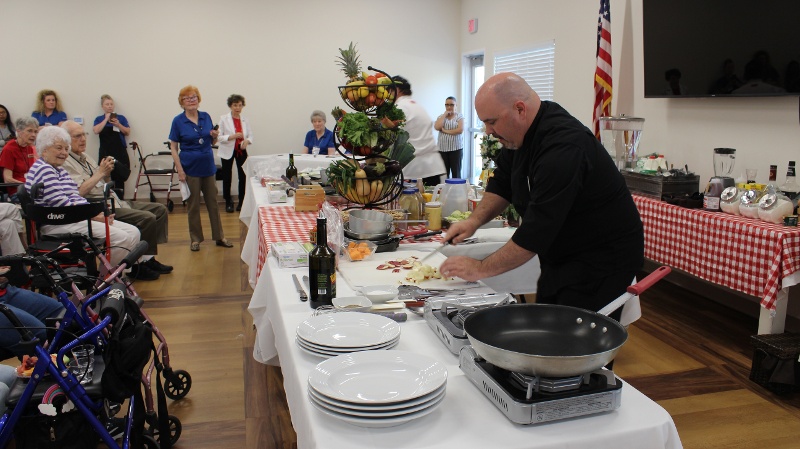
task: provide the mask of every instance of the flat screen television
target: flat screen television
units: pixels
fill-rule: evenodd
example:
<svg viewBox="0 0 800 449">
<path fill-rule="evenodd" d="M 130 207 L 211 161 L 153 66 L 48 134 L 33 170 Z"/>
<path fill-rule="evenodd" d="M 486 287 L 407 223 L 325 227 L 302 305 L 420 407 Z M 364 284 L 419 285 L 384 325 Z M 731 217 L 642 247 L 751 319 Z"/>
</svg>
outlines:
<svg viewBox="0 0 800 449">
<path fill-rule="evenodd" d="M 800 0 L 764 0 L 760 2 L 740 0 L 643 0 L 644 89 L 646 98 L 800 96 Z"/>
</svg>

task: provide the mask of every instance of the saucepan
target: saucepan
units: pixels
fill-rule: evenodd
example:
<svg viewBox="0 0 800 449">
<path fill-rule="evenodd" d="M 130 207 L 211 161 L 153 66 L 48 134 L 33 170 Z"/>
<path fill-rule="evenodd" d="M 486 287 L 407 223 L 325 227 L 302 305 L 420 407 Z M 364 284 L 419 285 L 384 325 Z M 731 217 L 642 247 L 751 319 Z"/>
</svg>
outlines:
<svg viewBox="0 0 800 449">
<path fill-rule="evenodd" d="M 542 304 L 516 304 L 478 310 L 465 319 L 464 328 L 470 342 L 477 354 L 493 365 L 511 371 L 534 376 L 551 377 L 569 377 L 592 372 L 608 364 L 615 356 L 628 337 L 627 330 L 615 320 L 606 316 L 634 296 L 644 291 L 668 274 L 672 270 L 665 266 L 659 268 L 636 284 L 630 286 L 625 294 L 604 308 L 599 313 L 569 306 Z"/>
</svg>

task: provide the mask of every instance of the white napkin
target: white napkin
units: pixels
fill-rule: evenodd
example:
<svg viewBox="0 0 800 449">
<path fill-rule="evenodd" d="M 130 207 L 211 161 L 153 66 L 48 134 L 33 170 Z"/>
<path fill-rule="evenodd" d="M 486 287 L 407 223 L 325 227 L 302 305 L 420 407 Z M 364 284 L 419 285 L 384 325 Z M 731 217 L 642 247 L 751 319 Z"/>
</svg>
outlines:
<svg viewBox="0 0 800 449">
<path fill-rule="evenodd" d="M 187 201 L 191 194 L 188 184 L 184 181 L 180 181 L 180 189 L 181 193 L 182 201 Z"/>
</svg>

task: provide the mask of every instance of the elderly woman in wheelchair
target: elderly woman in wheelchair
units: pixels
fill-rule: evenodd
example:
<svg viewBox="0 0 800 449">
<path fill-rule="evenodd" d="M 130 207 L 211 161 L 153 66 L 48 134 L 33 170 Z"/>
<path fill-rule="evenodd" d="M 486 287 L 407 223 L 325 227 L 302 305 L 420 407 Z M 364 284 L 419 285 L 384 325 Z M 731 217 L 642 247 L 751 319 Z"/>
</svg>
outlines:
<svg viewBox="0 0 800 449">
<path fill-rule="evenodd" d="M 69 153 L 70 137 L 67 131 L 59 127 L 45 127 L 37 134 L 36 145 L 39 157 L 26 175 L 25 189 L 29 194 L 36 185 L 36 193 L 31 195 L 34 205 L 56 208 L 51 215 L 70 221 L 68 217 L 58 217 L 70 213 L 70 206 L 80 206 L 90 204 L 87 200 L 79 195 L 77 185 L 71 177 L 62 167 Z M 110 261 L 112 265 L 117 265 L 140 240 L 140 231 L 134 226 L 113 219 L 113 215 L 106 216 L 101 212 L 87 223 L 81 218 L 72 223 L 56 224 L 44 224 L 39 227 L 39 232 L 44 235 L 79 233 L 99 238 L 108 238 L 112 249 Z M 75 208 L 76 213 L 80 210 Z"/>
</svg>

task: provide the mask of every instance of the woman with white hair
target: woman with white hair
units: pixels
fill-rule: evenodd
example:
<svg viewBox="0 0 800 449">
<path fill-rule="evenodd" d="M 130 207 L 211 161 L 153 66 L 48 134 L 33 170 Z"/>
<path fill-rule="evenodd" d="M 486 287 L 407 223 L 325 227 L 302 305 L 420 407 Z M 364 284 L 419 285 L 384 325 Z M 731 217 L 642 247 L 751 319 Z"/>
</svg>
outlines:
<svg viewBox="0 0 800 449">
<path fill-rule="evenodd" d="M 4 146 L 3 151 L 0 155 L 0 169 L 2 169 L 3 178 L 3 182 L 8 183 L 13 183 L 17 182 L 22 183 L 25 181 L 25 175 L 37 158 L 37 154 L 34 144 L 38 128 L 39 128 L 38 122 L 35 118 L 28 117 L 16 119 L 16 138 L 11 140 Z M 10 188 L 9 193 L 13 194 L 17 192 L 17 188 Z"/>
<path fill-rule="evenodd" d="M 307 133 L 304 144 L 304 153 L 311 154 L 323 154 L 334 155 L 336 151 L 333 132 L 325 127 L 326 120 L 326 116 L 324 112 L 319 110 L 314 110 L 311 115 L 311 121 L 313 128 Z"/>
<path fill-rule="evenodd" d="M 32 186 L 39 183 L 43 184 L 38 196 L 33 198 L 34 204 L 51 207 L 60 207 L 87 204 L 87 200 L 79 195 L 77 185 L 68 173 L 61 167 L 69 156 L 70 134 L 61 127 L 50 126 L 40 129 L 35 142 L 39 157 L 25 176 L 25 189 L 30 193 Z M 111 263 L 116 266 L 140 240 L 140 232 L 136 227 L 113 219 L 113 216 L 108 216 L 111 248 Z M 39 228 L 43 235 L 74 233 L 89 234 L 86 222 L 80 222 L 64 225 L 44 225 Z M 92 236 L 100 238 L 106 238 L 105 218 L 102 213 L 92 219 Z"/>
</svg>

